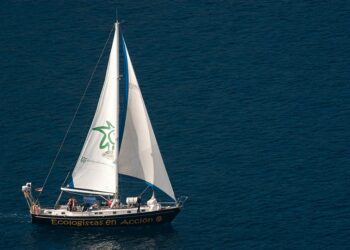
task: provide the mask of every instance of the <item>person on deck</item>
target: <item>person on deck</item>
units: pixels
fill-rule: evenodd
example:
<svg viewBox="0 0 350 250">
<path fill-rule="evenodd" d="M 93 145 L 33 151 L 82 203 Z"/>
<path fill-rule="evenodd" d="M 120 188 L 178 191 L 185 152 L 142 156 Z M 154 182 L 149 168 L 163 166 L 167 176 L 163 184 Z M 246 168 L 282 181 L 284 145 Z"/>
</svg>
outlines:
<svg viewBox="0 0 350 250">
<path fill-rule="evenodd" d="M 74 197 L 70 197 L 72 198 L 69 198 L 67 205 L 68 207 L 68 211 L 72 211 L 75 207 L 76 205 L 76 201 Z"/>
<path fill-rule="evenodd" d="M 113 203 L 113 199 L 109 199 L 106 204 L 108 207 L 111 207 Z"/>
<path fill-rule="evenodd" d="M 137 197 L 137 211 L 139 214 L 140 210 L 141 202 L 141 197 L 139 197 L 141 196 Z"/>
</svg>

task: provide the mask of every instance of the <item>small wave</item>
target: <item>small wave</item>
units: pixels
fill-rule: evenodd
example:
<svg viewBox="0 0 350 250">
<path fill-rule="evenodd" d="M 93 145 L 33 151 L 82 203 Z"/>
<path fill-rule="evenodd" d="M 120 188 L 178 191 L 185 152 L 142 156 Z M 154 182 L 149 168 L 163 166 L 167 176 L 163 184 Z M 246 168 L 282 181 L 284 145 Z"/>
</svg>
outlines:
<svg viewBox="0 0 350 250">
<path fill-rule="evenodd" d="M 0 213 L 0 221 L 2 222 L 6 222 L 8 220 L 19 222 L 27 222 L 29 219 L 29 215 L 25 213 L 12 213 L 8 212 L 10 213 Z"/>
</svg>

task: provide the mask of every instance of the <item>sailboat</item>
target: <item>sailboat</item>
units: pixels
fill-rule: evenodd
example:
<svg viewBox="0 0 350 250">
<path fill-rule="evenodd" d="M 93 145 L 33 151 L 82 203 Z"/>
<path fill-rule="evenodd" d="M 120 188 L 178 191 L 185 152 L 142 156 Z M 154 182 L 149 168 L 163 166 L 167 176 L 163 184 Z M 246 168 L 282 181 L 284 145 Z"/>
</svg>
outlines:
<svg viewBox="0 0 350 250">
<path fill-rule="evenodd" d="M 33 194 L 31 181 L 21 188 L 27 202 L 32 222 L 57 226 L 84 227 L 106 227 L 159 224 L 170 222 L 175 218 L 182 208 L 187 197 L 176 198 L 163 161 L 141 92 L 123 35 L 120 31 L 120 24 L 118 20 L 114 25 L 114 35 L 104 82 L 95 114 L 79 157 L 72 172 L 67 181 L 61 188 L 60 194 L 56 203 L 53 207 L 42 207 Z M 146 184 L 146 190 L 136 196 L 126 197 L 125 202 L 120 200 L 119 183 L 120 176 L 132 177 L 142 181 Z M 120 105 L 119 86 L 121 78 L 119 73 L 120 61 L 120 50 L 123 55 L 124 73 L 123 77 L 126 83 L 126 108 L 124 120 L 120 119 Z M 73 196 L 67 202 L 61 202 L 62 194 L 83 196 L 83 202 L 78 202 Z M 172 201 L 166 202 L 159 202 L 156 196 L 158 192 L 168 197 Z M 142 195 L 149 188 L 153 195 L 144 202 Z"/>
</svg>

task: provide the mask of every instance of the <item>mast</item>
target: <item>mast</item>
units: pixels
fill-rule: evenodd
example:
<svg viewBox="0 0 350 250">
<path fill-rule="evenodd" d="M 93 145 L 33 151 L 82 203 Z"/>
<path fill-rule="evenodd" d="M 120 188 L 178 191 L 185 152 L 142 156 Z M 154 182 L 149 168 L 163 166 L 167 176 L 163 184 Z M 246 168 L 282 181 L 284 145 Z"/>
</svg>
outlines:
<svg viewBox="0 0 350 250">
<path fill-rule="evenodd" d="M 118 163 L 119 143 L 119 94 L 119 86 L 120 76 L 119 69 L 120 65 L 119 50 L 119 31 L 120 23 L 117 19 L 115 25 L 116 45 L 116 74 L 117 78 L 116 81 L 118 98 L 116 113 L 117 111 L 116 122 L 115 134 L 116 138 L 116 151 L 115 174 L 116 187 L 115 194 L 115 198 L 114 200 L 118 199 L 119 195 L 118 170 Z"/>
</svg>

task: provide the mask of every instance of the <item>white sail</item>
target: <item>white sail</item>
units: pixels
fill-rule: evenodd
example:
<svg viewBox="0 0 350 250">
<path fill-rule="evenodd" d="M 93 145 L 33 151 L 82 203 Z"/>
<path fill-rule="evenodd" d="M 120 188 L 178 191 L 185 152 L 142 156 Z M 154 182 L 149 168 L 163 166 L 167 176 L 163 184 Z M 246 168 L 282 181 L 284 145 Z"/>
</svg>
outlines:
<svg viewBox="0 0 350 250">
<path fill-rule="evenodd" d="M 119 96 L 118 91 L 119 59 L 119 43 L 118 26 L 116 23 L 115 28 L 115 32 L 104 83 L 95 115 L 84 145 L 72 175 L 72 181 L 68 184 L 68 188 L 79 190 L 91 190 L 112 193 L 117 193 L 118 187 L 117 160 L 118 144 L 117 146 L 118 126 L 118 110 Z"/>
<path fill-rule="evenodd" d="M 128 99 L 125 124 L 122 142 L 120 146 L 120 150 L 118 162 L 118 168 L 119 174 L 121 174 L 137 178 L 145 181 L 157 187 L 175 200 L 175 196 L 166 170 L 163 161 L 150 121 L 138 83 L 124 40 L 122 40 L 123 45 L 123 49 L 126 55 L 127 61 L 128 75 L 124 77 L 127 77 L 129 82 L 128 87 Z"/>
</svg>

